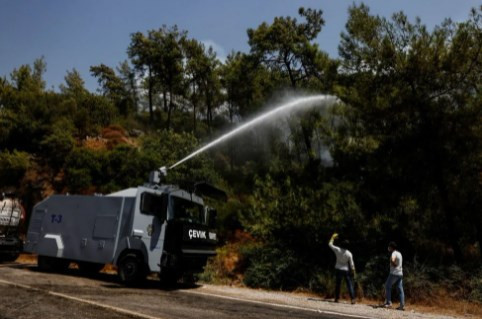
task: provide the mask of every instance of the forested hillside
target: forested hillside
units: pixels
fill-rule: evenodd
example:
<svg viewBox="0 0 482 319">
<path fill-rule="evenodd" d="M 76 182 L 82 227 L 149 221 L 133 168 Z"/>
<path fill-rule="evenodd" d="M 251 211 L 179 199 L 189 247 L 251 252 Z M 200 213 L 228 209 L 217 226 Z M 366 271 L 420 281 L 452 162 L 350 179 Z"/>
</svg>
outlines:
<svg viewBox="0 0 482 319">
<path fill-rule="evenodd" d="M 378 298 L 388 270 L 387 242 L 397 241 L 405 261 L 407 295 L 414 300 L 432 298 L 438 290 L 452 291 L 452 297 L 482 301 L 482 51 L 482 7 L 467 13 L 466 22 L 443 21 L 431 31 L 421 21 L 397 12 L 390 18 L 374 16 L 364 4 L 350 7 L 349 16 L 339 44 L 339 59 L 330 58 L 317 39 L 324 26 L 322 10 L 301 8 L 289 17 L 278 17 L 246 31 L 250 52 L 231 52 L 225 61 L 220 61 L 214 51 L 175 26 L 164 26 L 144 33 L 133 30 L 125 61 L 118 66 L 92 65 L 89 71 L 99 82 L 98 92 L 88 92 L 77 69 L 66 70 L 65 84 L 50 90 L 42 77 L 48 66 L 41 56 L 30 65 L 22 65 L 0 79 L 0 189 L 15 188 L 28 210 L 38 201 L 53 193 L 103 194 L 144 183 L 150 170 L 176 162 L 201 146 L 272 106 L 282 104 L 285 97 L 312 94 L 335 94 L 341 102 L 325 113 L 318 108 L 268 124 L 235 138 L 169 171 L 170 182 L 207 180 L 228 191 L 229 201 L 217 204 L 222 241 L 218 256 L 209 265 L 202 279 L 216 281 L 242 281 L 249 286 L 282 289 L 306 288 L 329 295 L 335 290 L 331 273 L 335 258 L 326 245 L 333 231 L 350 241 L 358 272 L 359 293 Z"/>
</svg>

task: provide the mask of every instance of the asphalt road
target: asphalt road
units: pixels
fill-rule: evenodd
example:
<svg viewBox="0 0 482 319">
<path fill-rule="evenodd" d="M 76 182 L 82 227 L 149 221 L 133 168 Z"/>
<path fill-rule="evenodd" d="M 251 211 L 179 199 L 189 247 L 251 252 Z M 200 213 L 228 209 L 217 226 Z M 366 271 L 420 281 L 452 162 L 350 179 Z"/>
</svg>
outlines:
<svg viewBox="0 0 482 319">
<path fill-rule="evenodd" d="M 184 287 L 179 286 L 174 289 L 165 289 L 155 280 L 148 280 L 146 284 L 138 288 L 126 288 L 117 281 L 117 275 L 102 273 L 89 277 L 82 276 L 76 269 L 69 269 L 65 274 L 45 273 L 38 271 L 34 264 L 0 264 L 0 319 L 43 318 L 67 318 L 72 319 L 83 318 L 108 319 L 127 318 L 163 319 L 180 318 L 244 318 L 301 318 L 342 319 L 355 317 L 319 312 L 314 309 L 264 302 L 219 296 L 207 293 L 199 286 Z"/>
</svg>

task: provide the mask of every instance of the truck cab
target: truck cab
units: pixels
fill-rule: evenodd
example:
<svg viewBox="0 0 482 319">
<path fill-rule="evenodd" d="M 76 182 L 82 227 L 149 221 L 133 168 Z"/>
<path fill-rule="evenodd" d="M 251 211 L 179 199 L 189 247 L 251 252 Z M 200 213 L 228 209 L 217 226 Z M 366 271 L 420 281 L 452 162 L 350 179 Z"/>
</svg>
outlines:
<svg viewBox="0 0 482 319">
<path fill-rule="evenodd" d="M 140 187 L 135 190 L 135 206 L 130 243 L 141 241 L 137 246 L 141 246 L 147 258 L 143 261 L 149 272 L 159 272 L 161 280 L 167 283 L 172 283 L 178 280 L 181 276 L 202 271 L 209 257 L 216 254 L 215 249 L 217 242 L 215 227 L 216 211 L 204 205 L 203 199 L 195 194 L 174 186 L 156 186 L 154 187 Z M 131 277 L 142 276 L 142 272 L 137 265 L 140 262 L 131 255 L 127 258 L 130 265 L 126 265 L 126 256 L 119 255 L 116 263 L 119 268 L 121 278 L 125 281 L 131 281 Z M 115 193 L 108 196 L 117 196 Z"/>
</svg>

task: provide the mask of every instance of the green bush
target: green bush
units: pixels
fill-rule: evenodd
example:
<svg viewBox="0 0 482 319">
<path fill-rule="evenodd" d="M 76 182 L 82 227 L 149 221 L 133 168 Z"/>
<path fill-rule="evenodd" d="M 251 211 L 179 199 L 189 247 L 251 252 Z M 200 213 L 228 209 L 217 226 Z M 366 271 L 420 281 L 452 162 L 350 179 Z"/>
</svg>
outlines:
<svg viewBox="0 0 482 319">
<path fill-rule="evenodd" d="M 81 193 L 87 189 L 88 187 L 92 185 L 92 178 L 91 173 L 88 169 L 84 168 L 72 168 L 68 169 L 67 182 L 69 190 L 73 193 Z"/>
<path fill-rule="evenodd" d="M 331 297 L 331 294 L 334 294 L 335 288 L 335 281 L 334 270 L 330 271 L 325 269 L 314 272 L 308 283 L 308 288 L 312 291 L 318 293 L 324 294 Z"/>
<path fill-rule="evenodd" d="M 226 260 L 231 259 L 230 253 L 232 252 L 228 244 L 225 246 L 221 247 L 216 250 L 217 254 L 216 256 L 210 258 L 203 271 L 199 276 L 199 280 L 206 282 L 218 284 L 227 284 L 231 283 L 236 280 L 236 274 L 232 270 L 226 267 Z"/>
<path fill-rule="evenodd" d="M 248 287 L 256 287 L 287 290 L 305 286 L 309 280 L 311 271 L 309 266 L 304 264 L 302 259 L 292 250 L 274 246 L 259 246 L 248 252 L 248 267 L 245 273 L 244 282 Z"/>
<path fill-rule="evenodd" d="M 102 170 L 102 164 L 104 153 L 80 147 L 74 149 L 66 159 L 65 168 L 67 187 L 70 192 L 77 193 L 86 191 L 89 187 L 98 185 L 102 180 L 103 173 Z"/>
<path fill-rule="evenodd" d="M 61 125 L 58 125 L 53 129 L 51 134 L 46 136 L 40 143 L 41 149 L 45 159 L 51 167 L 58 169 L 62 167 L 67 157 L 73 149 L 75 145 L 75 140 L 72 135 L 71 130 Z"/>
<path fill-rule="evenodd" d="M 480 270 L 474 274 L 470 279 L 469 277 L 468 286 L 469 292 L 468 299 L 472 301 L 478 302 L 482 304 L 482 269 L 478 269 Z"/>
<path fill-rule="evenodd" d="M 387 255 L 378 255 L 370 259 L 366 264 L 363 271 L 358 273 L 358 279 L 362 289 L 364 297 L 375 298 L 380 298 L 383 294 L 385 281 L 388 275 L 389 270 L 388 261 L 389 260 Z"/>
<path fill-rule="evenodd" d="M 410 298 L 412 302 L 419 301 L 428 301 L 432 300 L 436 291 L 437 283 L 440 285 L 443 276 L 437 268 L 430 267 L 421 263 L 416 258 L 413 261 L 404 263 L 404 290 L 406 298 Z"/>
<path fill-rule="evenodd" d="M 458 299 L 469 300 L 482 302 L 482 270 L 473 274 L 463 270 L 459 266 L 455 265 L 447 267 L 438 267 L 418 261 L 416 257 L 413 260 L 404 261 L 404 289 L 405 297 L 412 302 L 424 302 L 429 303 L 436 299 L 439 294 L 447 292 L 452 296 Z M 364 297 L 380 299 L 384 299 L 384 284 L 389 272 L 388 260 L 388 256 L 381 255 L 376 256 L 369 260 L 365 266 L 364 271 L 359 274 L 359 279 Z M 396 290 L 393 286 L 393 292 L 396 296 Z"/>
</svg>

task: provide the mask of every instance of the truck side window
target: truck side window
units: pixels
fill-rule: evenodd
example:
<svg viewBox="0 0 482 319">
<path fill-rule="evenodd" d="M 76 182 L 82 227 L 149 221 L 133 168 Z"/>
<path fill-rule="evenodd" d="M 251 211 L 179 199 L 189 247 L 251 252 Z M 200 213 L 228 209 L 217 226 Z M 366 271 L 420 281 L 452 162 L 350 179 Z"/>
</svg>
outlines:
<svg viewBox="0 0 482 319">
<path fill-rule="evenodd" d="M 204 222 L 204 210 L 203 206 L 197 203 L 175 196 L 171 196 L 172 209 L 174 214 L 175 219 L 181 220 L 203 224 Z"/>
<path fill-rule="evenodd" d="M 140 209 L 142 214 L 151 215 L 159 217 L 161 220 L 165 220 L 167 215 L 167 206 L 168 198 L 167 194 L 158 195 L 146 192 L 141 194 L 141 198 Z"/>
<path fill-rule="evenodd" d="M 207 215 L 205 219 L 206 219 L 206 224 L 207 224 L 209 228 L 216 228 L 217 211 L 214 209 L 210 208 L 209 210 L 208 208 L 206 215 Z"/>
</svg>

